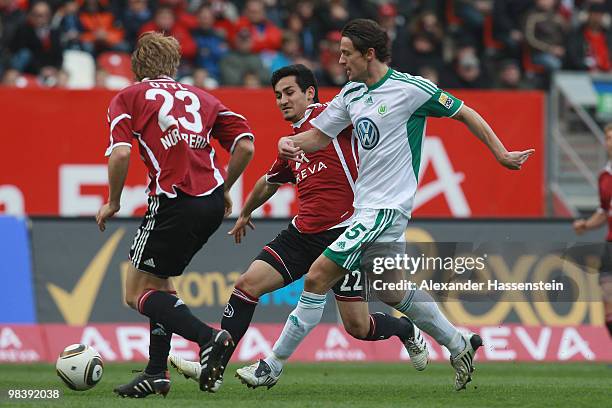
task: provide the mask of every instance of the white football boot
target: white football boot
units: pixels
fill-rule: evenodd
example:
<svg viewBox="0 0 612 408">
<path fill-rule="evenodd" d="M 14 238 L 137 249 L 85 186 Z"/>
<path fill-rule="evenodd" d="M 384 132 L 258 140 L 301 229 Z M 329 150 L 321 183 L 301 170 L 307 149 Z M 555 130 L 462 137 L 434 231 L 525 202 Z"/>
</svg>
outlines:
<svg viewBox="0 0 612 408">
<path fill-rule="evenodd" d="M 473 333 L 463 337 L 466 345 L 463 351 L 450 359 L 451 364 L 455 369 L 456 374 L 455 377 L 455 389 L 458 391 L 466 388 L 466 386 L 472 379 L 472 375 L 474 371 L 473 360 L 477 350 L 482 346 L 482 340 L 480 336 Z"/>
<path fill-rule="evenodd" d="M 277 375 L 275 375 L 269 365 L 262 359 L 262 360 L 249 366 L 244 367 L 237 370 L 236 375 L 240 380 L 250 388 L 256 388 L 261 386 L 265 386 L 269 389 L 275 385 L 278 381 L 282 372 Z"/>
<path fill-rule="evenodd" d="M 201 366 L 199 363 L 187 360 L 177 355 L 170 354 L 168 358 L 168 363 L 180 374 L 184 375 L 186 379 L 191 379 L 199 383 L 199 381 L 201 370 Z M 220 388 L 223 382 L 223 378 L 221 378 L 216 380 L 215 384 L 210 390 L 210 392 L 217 392 Z"/>
<path fill-rule="evenodd" d="M 413 327 L 413 336 L 409 337 L 404 341 L 404 345 L 410 357 L 412 363 L 414 367 L 417 371 L 423 371 L 427 367 L 429 360 L 429 355 L 427 345 L 421 332 L 411 321 L 410 323 Z M 402 318 L 408 320 L 404 317 Z"/>
</svg>

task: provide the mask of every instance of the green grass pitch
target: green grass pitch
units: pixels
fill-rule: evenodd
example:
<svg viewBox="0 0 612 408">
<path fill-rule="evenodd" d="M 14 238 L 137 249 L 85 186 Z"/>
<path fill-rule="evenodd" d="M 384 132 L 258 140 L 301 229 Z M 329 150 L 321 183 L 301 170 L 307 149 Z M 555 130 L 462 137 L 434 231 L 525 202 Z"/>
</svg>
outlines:
<svg viewBox="0 0 612 408">
<path fill-rule="evenodd" d="M 248 389 L 232 376 L 238 365 L 231 365 L 226 372 L 226 380 L 219 394 L 200 393 L 196 383 L 172 372 L 172 388 L 167 399 L 157 395 L 141 400 L 120 399 L 111 392 L 113 387 L 132 378 L 131 369 L 143 368 L 137 364 L 106 364 L 102 380 L 94 389 L 83 392 L 69 391 L 56 375 L 53 366 L 46 364 L 24 365 L 0 365 L 0 406 L 31 407 L 51 406 L 60 407 L 189 407 L 234 408 L 243 407 L 264 408 L 287 407 L 442 407 L 449 408 L 470 407 L 603 407 L 612 404 L 612 367 L 605 364 L 575 363 L 561 364 L 517 363 L 480 363 L 467 391 L 456 392 L 453 388 L 453 372 L 449 364 L 432 364 L 423 372 L 416 372 L 409 363 L 327 363 L 307 364 L 293 363 L 287 365 L 281 381 L 273 388 Z M 26 389 L 45 389 L 62 388 L 63 396 L 57 401 L 46 400 L 8 401 L 7 389 Z"/>
</svg>

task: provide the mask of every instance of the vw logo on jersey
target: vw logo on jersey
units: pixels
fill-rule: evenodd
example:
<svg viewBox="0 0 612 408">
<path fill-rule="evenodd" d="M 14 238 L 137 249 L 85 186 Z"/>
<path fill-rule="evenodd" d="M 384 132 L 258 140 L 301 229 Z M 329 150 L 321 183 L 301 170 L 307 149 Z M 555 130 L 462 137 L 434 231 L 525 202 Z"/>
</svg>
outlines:
<svg viewBox="0 0 612 408">
<path fill-rule="evenodd" d="M 358 120 L 355 126 L 361 145 L 364 149 L 369 150 L 373 149 L 378 143 L 380 138 L 380 134 L 378 129 L 376 125 L 373 121 L 368 118 L 363 118 Z"/>
</svg>

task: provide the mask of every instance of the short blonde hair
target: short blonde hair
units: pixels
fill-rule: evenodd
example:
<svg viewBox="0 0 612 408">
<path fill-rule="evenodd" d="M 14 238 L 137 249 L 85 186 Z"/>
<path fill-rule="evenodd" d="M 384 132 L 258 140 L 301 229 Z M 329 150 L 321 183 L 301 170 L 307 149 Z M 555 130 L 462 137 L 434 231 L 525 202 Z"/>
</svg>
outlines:
<svg viewBox="0 0 612 408">
<path fill-rule="evenodd" d="M 181 55 L 180 45 L 176 38 L 159 33 L 150 31 L 142 34 L 139 38 L 131 58 L 132 69 L 138 81 L 147 78 L 153 79 L 164 75 L 172 77 L 176 75 L 178 67 L 180 63 Z"/>
<path fill-rule="evenodd" d="M 604 129 L 604 133 L 608 133 L 608 132 L 612 131 L 612 122 L 611 122 L 606 125 L 605 125 Z"/>
</svg>

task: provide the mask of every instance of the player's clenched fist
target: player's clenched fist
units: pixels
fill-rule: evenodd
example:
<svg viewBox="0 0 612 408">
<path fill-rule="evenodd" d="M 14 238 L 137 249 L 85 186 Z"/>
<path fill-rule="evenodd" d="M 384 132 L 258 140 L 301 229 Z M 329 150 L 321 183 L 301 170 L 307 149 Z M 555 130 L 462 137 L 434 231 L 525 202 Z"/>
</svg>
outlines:
<svg viewBox="0 0 612 408">
<path fill-rule="evenodd" d="M 287 160 L 299 161 L 299 157 L 303 154 L 302 150 L 298 147 L 296 147 L 293 141 L 288 137 L 283 137 L 278 141 L 279 158 Z"/>
</svg>

